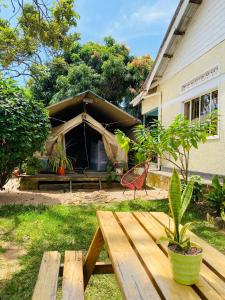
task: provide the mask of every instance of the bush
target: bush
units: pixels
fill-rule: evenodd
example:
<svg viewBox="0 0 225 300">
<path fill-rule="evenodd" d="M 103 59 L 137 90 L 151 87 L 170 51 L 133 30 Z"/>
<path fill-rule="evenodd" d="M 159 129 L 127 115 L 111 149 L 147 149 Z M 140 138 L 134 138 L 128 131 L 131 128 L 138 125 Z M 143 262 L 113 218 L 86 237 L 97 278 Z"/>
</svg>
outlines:
<svg viewBox="0 0 225 300">
<path fill-rule="evenodd" d="M 39 172 L 40 169 L 42 168 L 43 164 L 41 160 L 34 156 L 27 158 L 22 166 L 22 170 L 28 175 L 34 175 Z"/>
<path fill-rule="evenodd" d="M 13 80 L 9 79 L 4 79 L 0 77 L 0 189 L 2 189 L 5 184 L 9 179 L 14 168 L 20 165 L 27 157 L 31 157 L 35 151 L 41 151 L 44 144 L 47 138 L 49 130 L 49 124 L 47 111 L 39 103 L 27 96 L 23 90 L 19 88 Z"/>
<path fill-rule="evenodd" d="M 225 220 L 225 177 L 223 177 L 223 181 L 222 184 L 221 184 L 217 175 L 215 175 L 212 180 L 212 189 L 207 196 L 207 198 L 215 212 L 216 215 L 219 216 L 223 217 Z"/>
</svg>

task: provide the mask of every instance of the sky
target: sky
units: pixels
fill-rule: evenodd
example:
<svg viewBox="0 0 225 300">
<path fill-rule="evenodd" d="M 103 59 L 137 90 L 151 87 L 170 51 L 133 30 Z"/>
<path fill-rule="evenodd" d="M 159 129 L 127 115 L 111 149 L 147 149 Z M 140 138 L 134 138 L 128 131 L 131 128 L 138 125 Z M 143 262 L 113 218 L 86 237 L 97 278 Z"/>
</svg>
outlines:
<svg viewBox="0 0 225 300">
<path fill-rule="evenodd" d="M 101 43 L 104 36 L 110 35 L 120 42 L 124 42 L 131 49 L 131 53 L 135 55 L 140 55 L 149 54 L 154 58 L 155 58 L 167 28 L 178 4 L 179 0 L 76 0 L 76 10 L 80 16 L 80 19 L 78 23 L 78 30 L 81 34 L 82 40 L 84 42 L 91 40 Z"/>
<path fill-rule="evenodd" d="M 104 37 L 110 35 L 118 41 L 125 43 L 130 49 L 132 54 L 139 55 L 150 54 L 154 59 L 156 56 L 166 30 L 178 4 L 179 0 L 75 0 L 75 9 L 80 16 L 77 30 L 81 35 L 81 42 L 91 41 L 90 40 L 102 43 Z M 0 0 L 2 3 L 7 4 L 8 8 L 2 8 L 0 12 L 0 17 L 9 19 L 12 15 L 12 8 L 10 0 Z M 51 5 L 54 0 L 44 0 Z M 24 2 L 29 2 L 29 0 L 25 0 Z"/>
</svg>

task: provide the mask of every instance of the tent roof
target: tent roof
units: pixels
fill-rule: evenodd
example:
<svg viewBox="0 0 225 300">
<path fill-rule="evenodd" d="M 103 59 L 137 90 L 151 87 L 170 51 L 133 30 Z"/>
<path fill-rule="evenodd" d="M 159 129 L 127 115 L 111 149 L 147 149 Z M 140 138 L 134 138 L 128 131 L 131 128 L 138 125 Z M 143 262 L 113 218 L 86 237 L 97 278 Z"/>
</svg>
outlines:
<svg viewBox="0 0 225 300">
<path fill-rule="evenodd" d="M 55 125 L 59 125 L 60 123 L 57 124 L 57 120 L 62 122 L 67 121 L 71 119 L 80 113 L 84 112 L 84 109 L 93 117 L 98 121 L 105 124 L 114 123 L 121 126 L 125 128 L 131 127 L 141 122 L 140 121 L 116 106 L 89 90 L 88 90 L 73 97 L 64 100 L 58 103 L 48 106 L 49 115 L 51 119 L 56 121 Z M 85 105 L 84 99 L 89 103 Z"/>
</svg>

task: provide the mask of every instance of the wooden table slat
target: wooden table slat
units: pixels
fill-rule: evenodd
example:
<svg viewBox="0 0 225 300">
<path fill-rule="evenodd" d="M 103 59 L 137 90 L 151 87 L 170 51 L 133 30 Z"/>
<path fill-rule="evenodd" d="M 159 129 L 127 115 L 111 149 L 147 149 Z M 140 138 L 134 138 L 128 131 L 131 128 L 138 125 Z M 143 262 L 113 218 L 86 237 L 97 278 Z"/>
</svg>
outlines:
<svg viewBox="0 0 225 300">
<path fill-rule="evenodd" d="M 57 288 L 58 278 L 60 263 L 60 253 L 56 251 L 52 251 L 48 252 L 45 252 L 42 259 L 41 266 L 39 272 L 38 278 L 36 283 L 33 295 L 32 300 L 55 300 L 56 298 Z"/>
<path fill-rule="evenodd" d="M 218 300 L 225 299 L 225 285 L 224 281 L 220 278 L 210 269 L 204 264 L 202 264 L 199 281 L 196 285 L 196 289 L 203 295 L 208 299 Z M 165 235 L 164 226 L 158 222 L 155 218 L 150 215 L 150 213 L 144 212 L 143 213 L 139 212 L 135 212 L 134 215 L 137 219 L 142 225 L 145 229 L 153 238 L 154 240 L 158 240 L 160 237 Z M 167 241 L 160 244 L 166 254 L 167 254 Z"/>
<path fill-rule="evenodd" d="M 146 267 L 151 274 L 165 299 L 172 300 L 180 300 L 185 295 L 185 300 L 192 299 L 201 299 L 192 288 L 187 286 L 183 286 L 175 282 L 172 278 L 172 274 L 170 264 L 168 259 L 152 238 L 149 235 L 142 227 L 132 214 L 128 212 L 128 213 L 123 212 L 121 213 L 115 213 L 130 239 L 132 243 L 140 257 L 143 261 Z"/>
<path fill-rule="evenodd" d="M 187 234 L 191 239 L 192 241 L 197 243 L 201 245 L 204 249 L 203 258 L 205 262 L 213 271 L 217 272 L 220 277 L 225 281 L 225 259 L 224 255 L 217 250 L 192 232 L 188 230 Z M 169 223 L 169 219 L 168 215 L 162 212 L 151 212 L 151 215 L 160 222 L 163 226 L 168 227 Z M 172 218 L 170 218 L 170 228 L 173 232 L 174 224 Z"/>
<path fill-rule="evenodd" d="M 105 242 L 109 255 L 111 259 L 114 271 L 116 276 L 124 299 L 134 300 L 155 299 L 153 300 L 161 299 L 157 292 L 141 263 L 129 242 L 120 226 L 114 216 L 112 212 L 104 212 L 98 211 L 97 215 L 99 223 Z"/>
</svg>

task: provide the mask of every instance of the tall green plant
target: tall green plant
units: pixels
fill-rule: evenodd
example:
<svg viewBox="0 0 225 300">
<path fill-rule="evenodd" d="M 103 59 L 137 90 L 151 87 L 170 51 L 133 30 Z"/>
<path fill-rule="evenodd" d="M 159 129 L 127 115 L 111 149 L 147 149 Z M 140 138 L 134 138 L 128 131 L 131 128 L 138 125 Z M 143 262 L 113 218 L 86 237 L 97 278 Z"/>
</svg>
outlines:
<svg viewBox="0 0 225 300">
<path fill-rule="evenodd" d="M 182 249 L 186 250 L 190 248 L 190 239 L 185 236 L 187 229 L 190 227 L 191 223 L 186 223 L 180 230 L 180 225 L 183 217 L 190 203 L 192 195 L 194 182 L 194 178 L 191 178 L 187 185 L 185 189 L 182 194 L 181 181 L 178 172 L 174 168 L 170 184 L 169 193 L 169 206 L 170 210 L 174 223 L 174 231 L 172 232 L 168 229 L 166 229 L 167 238 L 161 238 L 161 240 L 165 240 L 169 241 L 169 245 L 176 245 Z"/>
<path fill-rule="evenodd" d="M 208 136 L 210 136 L 212 132 L 214 132 L 217 125 L 217 112 L 213 112 L 205 122 L 192 122 L 188 120 L 182 115 L 178 115 L 168 127 L 166 127 L 159 121 L 155 123 L 155 126 L 147 127 L 143 125 L 138 125 L 135 130 L 135 141 L 130 140 L 122 131 L 116 131 L 118 141 L 124 150 L 133 150 L 139 153 L 144 152 L 147 158 L 151 158 L 153 153 L 157 155 L 162 159 L 168 161 L 178 169 L 184 180 L 187 184 L 189 173 L 190 151 L 191 153 L 192 148 L 198 149 L 198 144 L 206 142 Z"/>
<path fill-rule="evenodd" d="M 61 167 L 67 168 L 70 170 L 74 169 L 73 168 L 72 164 L 70 160 L 64 153 L 63 148 L 61 144 L 56 144 L 56 146 L 53 152 L 53 153 L 49 159 L 49 164 L 52 169 L 52 170 L 57 172 L 58 168 Z"/>
<path fill-rule="evenodd" d="M 47 111 L 43 108 L 41 104 L 30 98 L 26 95 L 22 89 L 20 89 L 14 81 L 9 79 L 4 79 L 0 77 L 0 189 L 2 189 L 4 185 L 10 177 L 14 168 L 19 166 L 26 159 L 32 156 L 34 152 L 42 150 L 49 133 L 50 126 Z"/>
</svg>

